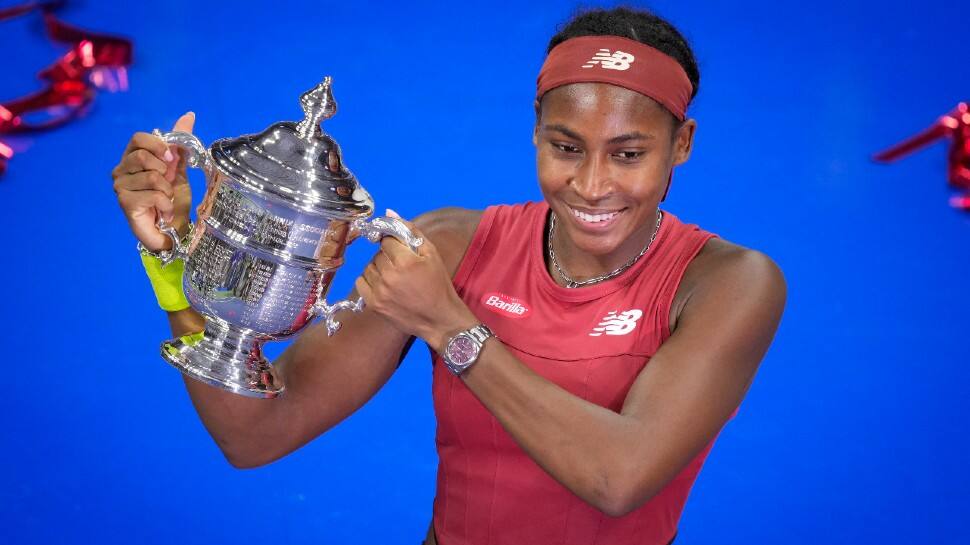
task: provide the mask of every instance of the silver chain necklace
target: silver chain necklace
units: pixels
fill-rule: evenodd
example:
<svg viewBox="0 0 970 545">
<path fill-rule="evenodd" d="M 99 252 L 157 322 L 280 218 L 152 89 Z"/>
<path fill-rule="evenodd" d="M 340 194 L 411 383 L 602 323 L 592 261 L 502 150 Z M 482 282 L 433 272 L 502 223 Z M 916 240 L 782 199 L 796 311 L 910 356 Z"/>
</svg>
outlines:
<svg viewBox="0 0 970 545">
<path fill-rule="evenodd" d="M 639 260 L 650 248 L 659 231 L 662 219 L 662 213 L 658 208 L 657 213 L 657 219 L 654 231 L 650 239 L 640 253 L 621 266 L 608 273 L 588 279 L 579 281 L 573 279 L 562 269 L 557 260 L 553 247 L 553 235 L 555 227 L 556 216 L 554 212 L 550 212 L 550 224 L 548 234 L 548 251 L 550 259 L 554 267 L 561 278 L 566 281 L 566 288 L 576 288 L 600 282 L 614 277 L 620 274 L 626 270 Z"/>
</svg>

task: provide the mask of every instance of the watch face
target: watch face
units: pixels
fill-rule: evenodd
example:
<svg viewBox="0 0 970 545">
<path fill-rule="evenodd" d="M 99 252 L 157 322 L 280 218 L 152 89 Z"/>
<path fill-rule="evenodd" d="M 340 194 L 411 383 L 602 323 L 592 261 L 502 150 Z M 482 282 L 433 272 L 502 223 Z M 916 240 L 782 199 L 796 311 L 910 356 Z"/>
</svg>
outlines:
<svg viewBox="0 0 970 545">
<path fill-rule="evenodd" d="M 467 335 L 460 335 L 448 346 L 448 354 L 450 359 L 457 364 L 464 364 L 474 359 L 477 354 L 477 346 Z"/>
</svg>

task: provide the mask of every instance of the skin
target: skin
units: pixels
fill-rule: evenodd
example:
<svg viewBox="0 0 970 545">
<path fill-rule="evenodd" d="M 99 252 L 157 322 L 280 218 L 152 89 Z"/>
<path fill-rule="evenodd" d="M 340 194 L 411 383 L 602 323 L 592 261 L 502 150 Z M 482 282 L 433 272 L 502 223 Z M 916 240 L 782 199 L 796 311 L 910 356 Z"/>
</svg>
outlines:
<svg viewBox="0 0 970 545">
<path fill-rule="evenodd" d="M 657 207 L 663 195 L 672 168 L 688 160 L 697 123 L 692 118 L 677 124 L 672 115 L 654 101 L 630 90 L 606 84 L 582 83 L 552 89 L 543 99 L 542 109 L 537 103 L 537 122 L 533 139 L 537 149 L 537 170 L 541 190 L 558 220 L 553 244 L 560 262 L 574 278 L 583 279 L 614 270 L 639 253 L 655 231 Z M 591 229 L 575 217 L 570 208 L 593 214 L 623 210 L 608 230 Z"/>
<path fill-rule="evenodd" d="M 713 238 L 690 264 L 678 289 L 670 317 L 672 333 L 634 382 L 619 414 L 585 401 L 534 373 L 494 338 L 486 342 L 477 363 L 462 375 L 464 382 L 519 444 L 549 474 L 584 500 L 612 517 L 629 513 L 654 496 L 715 436 L 743 398 L 772 339 L 784 307 L 786 289 L 781 270 L 764 254 Z M 409 339 L 417 336 L 441 353 L 452 335 L 479 322 L 456 293 L 450 282 L 477 226 L 481 212 L 447 208 L 422 215 L 410 225 L 428 241 L 415 253 L 388 237 L 354 286 L 367 303 L 364 313 L 343 315 L 344 328 L 331 338 L 319 324 L 308 327 L 275 363 L 288 387 L 286 395 L 274 400 L 247 399 L 186 378 L 185 384 L 207 429 L 235 467 L 255 467 L 279 458 L 325 432 L 370 399 L 394 372 Z M 534 135 L 539 183 L 558 221 L 553 245 L 564 269 L 577 280 L 609 272 L 639 253 L 654 231 L 657 208 L 672 168 L 689 159 L 696 122 L 673 123 L 670 115 L 647 96 L 606 84 L 575 84 L 552 90 L 543 98 Z M 177 157 L 164 161 L 165 145 L 143 132 L 134 136 L 115 172 L 115 191 L 134 233 L 151 249 L 166 245 L 153 228 L 156 211 L 172 212 L 175 224 L 187 223 L 188 209 L 178 198 L 185 178 Z M 622 211 L 606 228 L 593 229 L 574 218 L 570 207 L 592 212 Z M 169 314 L 174 334 L 200 331 L 203 320 L 191 309 Z M 191 130 L 191 119 L 182 117 L 176 127 Z M 549 276 L 564 285 L 550 264 Z"/>
</svg>

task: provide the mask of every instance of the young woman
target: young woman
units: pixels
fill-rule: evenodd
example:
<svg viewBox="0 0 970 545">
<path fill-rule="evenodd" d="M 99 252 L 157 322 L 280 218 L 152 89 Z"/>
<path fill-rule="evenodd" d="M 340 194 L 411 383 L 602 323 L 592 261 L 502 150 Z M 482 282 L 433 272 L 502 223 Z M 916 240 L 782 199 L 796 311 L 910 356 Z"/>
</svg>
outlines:
<svg viewBox="0 0 970 545">
<path fill-rule="evenodd" d="M 427 544 L 593 543 L 661 545 L 672 542 L 687 495 L 717 434 L 739 405 L 776 330 L 785 302 L 785 282 L 777 266 L 761 253 L 732 244 L 659 208 L 668 190 L 673 168 L 688 160 L 697 123 L 685 114 L 700 80 L 690 47 L 669 23 L 649 13 L 622 9 L 590 11 L 574 18 L 552 40 L 538 81 L 534 138 L 543 202 L 481 210 L 445 209 L 422 214 L 411 226 L 429 241 L 415 253 L 388 237 L 355 286 L 368 305 L 363 313 L 342 315 L 344 330 L 330 338 L 320 325 L 307 329 L 275 363 L 289 389 L 275 400 L 247 399 L 187 378 L 184 382 L 208 430 L 233 466 L 253 467 L 278 459 L 323 433 L 364 404 L 388 380 L 413 338 L 422 338 L 434 351 L 433 397 L 438 421 L 438 489 Z M 137 238 L 149 249 L 165 249 L 168 240 L 154 228 L 157 213 L 180 226 L 187 225 L 190 199 L 183 166 L 161 141 L 139 132 L 131 140 L 114 174 L 117 197 Z M 168 313 L 174 335 L 201 331 L 204 322 L 193 310 Z M 195 118 L 187 114 L 175 128 L 190 131 Z"/>
</svg>

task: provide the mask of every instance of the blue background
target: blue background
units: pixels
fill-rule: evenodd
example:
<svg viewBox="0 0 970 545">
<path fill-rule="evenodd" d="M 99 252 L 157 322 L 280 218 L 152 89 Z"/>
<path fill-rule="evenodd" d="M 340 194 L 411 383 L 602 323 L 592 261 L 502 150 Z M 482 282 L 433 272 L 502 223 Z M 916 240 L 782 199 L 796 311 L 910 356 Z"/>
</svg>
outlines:
<svg viewBox="0 0 970 545">
<path fill-rule="evenodd" d="M 175 372 L 158 358 L 158 343 L 168 335 L 164 314 L 157 310 L 111 187 L 110 172 L 133 131 L 169 127 L 186 109 L 198 112 L 197 134 L 205 141 L 261 130 L 276 120 L 300 118 L 297 96 L 327 74 L 333 75 L 340 112 L 326 127 L 343 146 L 347 162 L 381 207 L 390 206 L 407 217 L 445 205 L 480 208 L 492 203 L 538 199 L 531 134 L 534 82 L 548 39 L 577 6 L 571 2 L 517 3 L 170 2 L 76 2 L 60 13 L 71 23 L 135 38 L 130 92 L 99 95 L 89 116 L 60 129 L 10 141 L 21 150 L 0 182 L 0 232 L 5 233 L 0 277 L 7 385 L 0 402 L 0 525 L 3 543 L 345 543 L 418 543 L 430 519 L 436 463 L 427 349 L 418 344 L 394 378 L 370 403 L 330 433 L 273 465 L 250 471 L 232 470 L 204 431 Z M 948 208 L 943 143 L 890 166 L 873 164 L 871 154 L 929 125 L 970 95 L 966 6 L 956 2 L 823 2 L 655 2 L 652 7 L 678 25 L 694 46 L 703 77 L 691 114 L 700 123 L 693 158 L 677 171 L 667 209 L 728 239 L 769 253 L 786 272 L 790 295 L 784 321 L 738 417 L 726 427 L 687 503 L 677 544 L 967 543 L 970 530 L 970 473 L 966 465 L 969 368 L 966 361 L 970 216 Z M 0 50 L 5 51 L 0 101 L 37 89 L 35 74 L 65 50 L 46 41 L 35 15 L 0 23 Z M 344 295 L 374 248 L 359 242 L 331 292 Z"/>
</svg>

